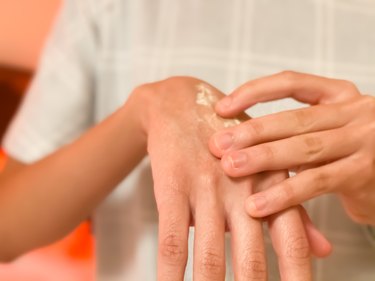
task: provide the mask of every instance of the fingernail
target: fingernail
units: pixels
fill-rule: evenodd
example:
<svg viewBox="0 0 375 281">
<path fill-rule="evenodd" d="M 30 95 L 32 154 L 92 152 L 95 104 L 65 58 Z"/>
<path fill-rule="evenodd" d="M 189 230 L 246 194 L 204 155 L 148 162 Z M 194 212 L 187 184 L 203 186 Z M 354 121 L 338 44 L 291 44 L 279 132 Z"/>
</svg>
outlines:
<svg viewBox="0 0 375 281">
<path fill-rule="evenodd" d="M 216 136 L 215 137 L 215 143 L 217 147 L 221 150 L 226 150 L 232 146 L 233 142 L 233 135 L 230 133 L 223 133 L 225 134 L 220 134 Z"/>
<path fill-rule="evenodd" d="M 256 195 L 251 197 L 248 199 L 248 203 L 247 205 L 249 214 L 250 213 L 256 213 L 262 210 L 264 210 L 267 204 L 267 201 L 265 197 L 263 196 L 256 196 Z"/>
<path fill-rule="evenodd" d="M 248 159 L 247 154 L 243 152 L 235 152 L 237 153 L 233 153 L 230 157 L 229 155 L 229 160 L 233 168 L 238 168 L 242 167 L 247 164 Z"/>
<path fill-rule="evenodd" d="M 230 107 L 232 103 L 232 98 L 229 96 L 227 96 L 225 97 L 218 102 L 219 107 L 223 109 L 226 109 Z"/>
</svg>

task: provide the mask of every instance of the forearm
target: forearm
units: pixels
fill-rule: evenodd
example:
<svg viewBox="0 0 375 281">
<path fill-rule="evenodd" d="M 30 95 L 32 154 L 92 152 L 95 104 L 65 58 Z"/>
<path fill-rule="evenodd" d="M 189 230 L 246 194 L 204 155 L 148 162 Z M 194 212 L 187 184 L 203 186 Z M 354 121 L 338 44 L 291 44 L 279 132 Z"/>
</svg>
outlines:
<svg viewBox="0 0 375 281">
<path fill-rule="evenodd" d="M 87 217 L 95 206 L 136 166 L 146 153 L 146 138 L 142 130 L 138 117 L 139 111 L 136 102 L 133 97 L 124 106 L 103 122 L 89 131 L 75 142 L 63 148 L 46 158 L 36 163 L 9 174 L 2 178 L 0 182 L 0 243 L 1 247 L 0 258 L 7 257 L 13 257 L 32 248 L 48 243 L 59 238 L 68 232 L 82 220 Z"/>
</svg>

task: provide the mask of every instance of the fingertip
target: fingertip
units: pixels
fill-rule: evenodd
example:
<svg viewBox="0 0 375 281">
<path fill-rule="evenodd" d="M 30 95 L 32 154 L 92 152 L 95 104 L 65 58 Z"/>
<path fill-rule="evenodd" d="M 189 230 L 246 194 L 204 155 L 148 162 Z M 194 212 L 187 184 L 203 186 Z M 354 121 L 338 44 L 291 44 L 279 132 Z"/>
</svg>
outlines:
<svg viewBox="0 0 375 281">
<path fill-rule="evenodd" d="M 245 209 L 248 215 L 252 217 L 257 217 L 257 212 L 256 208 L 253 203 L 251 199 L 248 198 L 245 203 Z"/>
<path fill-rule="evenodd" d="M 224 111 L 225 111 L 231 108 L 232 102 L 233 104 L 233 99 L 231 95 L 229 95 L 222 98 L 222 99 L 218 101 L 217 106 L 219 108 L 223 110 Z"/>
<path fill-rule="evenodd" d="M 234 160 L 233 153 L 234 152 L 230 152 L 228 153 L 224 153 L 224 154 L 221 159 L 221 165 L 226 175 L 230 176 L 228 177 L 236 178 L 245 176 L 248 174 L 242 169 L 236 168 L 236 163 L 235 165 L 236 160 Z"/>
<path fill-rule="evenodd" d="M 233 117 L 237 114 L 234 112 L 233 103 L 233 98 L 230 94 L 229 96 L 226 96 L 220 100 L 216 103 L 215 108 L 216 113 L 223 117 Z"/>
<path fill-rule="evenodd" d="M 221 159 L 221 165 L 224 171 L 228 176 L 233 177 L 234 177 L 233 173 L 232 172 L 232 167 L 230 158 L 228 154 L 224 154 Z"/>
<path fill-rule="evenodd" d="M 210 151 L 214 156 L 218 158 L 222 158 L 223 154 L 223 153 L 218 147 L 215 140 L 216 134 L 212 136 L 211 136 L 209 140 L 208 145 Z"/>
<path fill-rule="evenodd" d="M 329 257 L 327 256 L 331 255 L 332 251 L 333 251 L 333 247 L 331 243 L 327 240 L 326 241 L 322 246 L 322 252 L 319 254 L 322 254 L 316 257 Z"/>
<path fill-rule="evenodd" d="M 331 254 L 333 250 L 333 246 L 332 245 L 328 240 L 322 239 L 322 240 L 319 245 L 315 246 L 312 250 L 313 255 L 318 258 L 323 258 L 327 257 Z"/>
<path fill-rule="evenodd" d="M 252 217 L 263 217 L 269 215 L 265 213 L 265 209 L 267 205 L 267 201 L 265 197 L 264 196 L 254 195 L 255 196 L 251 196 L 246 200 L 245 205 L 246 212 Z"/>
<path fill-rule="evenodd" d="M 321 232 L 316 229 L 315 232 L 316 230 L 315 236 L 316 234 L 316 242 L 312 249 L 313 254 L 317 257 L 322 258 L 329 256 L 332 252 L 333 251 L 333 247 L 331 243 Z"/>
<path fill-rule="evenodd" d="M 306 232 L 306 233 L 308 237 L 311 249 L 313 255 L 317 257 L 322 258 L 329 256 L 332 252 L 333 251 L 333 247 L 331 243 L 316 227 L 311 220 L 305 209 L 300 205 L 299 204 L 298 208 L 302 218 Z"/>
<path fill-rule="evenodd" d="M 234 138 L 233 134 L 229 131 L 224 131 L 222 132 L 218 132 L 213 135 L 211 139 L 213 140 L 213 143 L 212 144 L 215 148 L 221 155 L 226 151 L 228 151 L 233 146 L 234 142 Z"/>
</svg>

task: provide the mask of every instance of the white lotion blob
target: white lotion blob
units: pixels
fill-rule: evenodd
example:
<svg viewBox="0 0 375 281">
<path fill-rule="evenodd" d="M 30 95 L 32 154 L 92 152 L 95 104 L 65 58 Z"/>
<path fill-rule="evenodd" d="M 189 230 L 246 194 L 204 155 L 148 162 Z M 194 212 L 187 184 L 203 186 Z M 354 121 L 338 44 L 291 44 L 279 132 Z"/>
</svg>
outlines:
<svg viewBox="0 0 375 281">
<path fill-rule="evenodd" d="M 200 85 L 199 83 L 196 87 L 198 91 L 196 98 L 196 103 L 200 105 L 206 106 L 210 106 L 212 109 L 214 105 L 218 100 L 218 97 L 213 94 L 211 89 L 206 85 L 202 83 Z"/>
<path fill-rule="evenodd" d="M 241 122 L 238 118 L 230 119 L 226 119 L 222 118 L 215 113 L 214 109 L 215 103 L 219 100 L 218 96 L 214 94 L 211 88 L 207 84 L 201 83 L 196 86 L 197 91 L 196 100 L 196 104 L 206 107 L 210 112 L 205 112 L 203 118 L 215 129 L 232 127 L 241 123 Z M 203 121 L 202 119 L 199 121 Z"/>
</svg>

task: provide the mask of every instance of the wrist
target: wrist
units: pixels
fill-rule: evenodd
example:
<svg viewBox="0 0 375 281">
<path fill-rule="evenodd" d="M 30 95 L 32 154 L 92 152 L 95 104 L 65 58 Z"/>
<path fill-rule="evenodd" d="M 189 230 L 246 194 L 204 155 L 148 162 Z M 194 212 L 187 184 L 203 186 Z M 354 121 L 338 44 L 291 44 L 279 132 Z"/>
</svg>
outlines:
<svg viewBox="0 0 375 281">
<path fill-rule="evenodd" d="M 151 117 L 152 108 L 155 107 L 157 96 L 152 90 L 151 86 L 149 84 L 145 84 L 137 87 L 133 90 L 127 102 L 125 103 L 124 108 L 129 108 L 131 112 L 130 114 L 140 133 L 143 137 L 144 141 L 147 142 L 150 124 L 152 118 Z"/>
<path fill-rule="evenodd" d="M 122 115 L 122 119 L 125 124 L 130 124 L 128 123 L 134 124 L 134 132 L 140 139 L 143 143 L 147 143 L 147 139 L 149 118 L 148 107 L 149 109 L 149 103 L 143 89 L 144 86 L 139 86 L 133 90 L 125 104 L 124 104 L 120 110 Z"/>
</svg>

